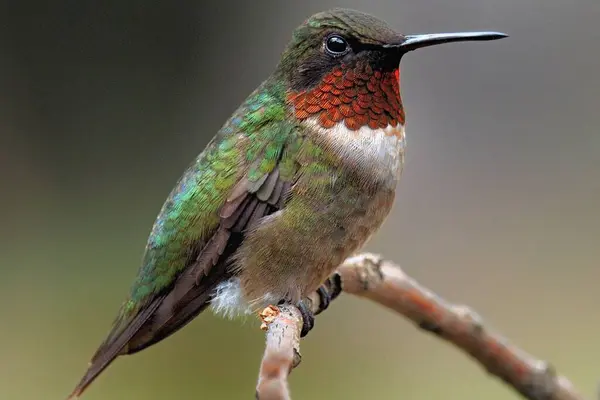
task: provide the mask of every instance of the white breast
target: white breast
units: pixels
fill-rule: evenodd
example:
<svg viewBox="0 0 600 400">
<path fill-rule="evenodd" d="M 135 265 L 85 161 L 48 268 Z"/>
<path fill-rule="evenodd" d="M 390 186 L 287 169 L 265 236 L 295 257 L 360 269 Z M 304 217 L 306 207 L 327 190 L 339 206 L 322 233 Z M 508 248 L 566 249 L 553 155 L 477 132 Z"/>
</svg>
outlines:
<svg viewBox="0 0 600 400">
<path fill-rule="evenodd" d="M 320 126 L 316 118 L 310 118 L 304 122 L 307 127 L 316 133 L 315 140 L 319 142 L 325 147 L 339 155 L 342 159 L 350 165 L 354 165 L 368 172 L 371 178 L 391 186 L 395 186 L 401 174 L 404 159 L 405 139 L 405 130 L 403 125 L 399 124 L 395 127 L 390 125 L 385 128 L 372 129 L 366 125 L 355 131 L 348 129 L 343 121 L 328 129 Z"/>
</svg>

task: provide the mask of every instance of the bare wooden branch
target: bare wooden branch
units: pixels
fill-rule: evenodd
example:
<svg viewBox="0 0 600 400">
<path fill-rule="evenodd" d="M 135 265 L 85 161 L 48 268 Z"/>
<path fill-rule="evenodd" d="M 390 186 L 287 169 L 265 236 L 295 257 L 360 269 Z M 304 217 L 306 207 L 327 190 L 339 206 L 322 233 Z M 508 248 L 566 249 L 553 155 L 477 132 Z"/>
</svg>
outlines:
<svg viewBox="0 0 600 400">
<path fill-rule="evenodd" d="M 480 316 L 466 306 L 451 304 L 421 285 L 404 273 L 399 266 L 376 255 L 366 253 L 349 258 L 337 270 L 335 279 L 330 279 L 329 284 L 339 284 L 344 292 L 368 299 L 393 310 L 409 319 L 422 329 L 436 335 L 457 347 L 469 355 L 491 374 L 503 380 L 525 398 L 531 400 L 585 400 L 566 377 L 557 375 L 551 365 L 530 355 L 484 325 Z M 267 344 L 256 396 L 261 400 L 290 399 L 286 377 L 295 365 L 294 358 L 299 352 L 299 334 L 302 324 L 301 313 L 294 307 L 286 306 L 274 317 L 262 319 L 267 330 Z M 316 293 L 309 297 L 311 308 L 316 314 L 319 310 L 319 298 Z M 268 388 L 278 388 L 279 392 L 267 391 Z M 278 385 L 266 386 L 265 382 L 274 382 Z M 284 354 L 287 356 L 278 358 L 272 354 Z M 269 376 L 268 371 L 276 372 Z M 266 379 L 271 376 L 276 378 Z"/>
<path fill-rule="evenodd" d="M 300 363 L 300 355 L 299 351 L 300 333 L 302 326 L 302 315 L 296 307 L 288 305 L 270 306 L 263 310 L 260 315 L 263 322 L 261 328 L 266 331 L 266 346 L 260 369 L 258 382 L 256 390 L 256 398 L 263 400 L 285 400 L 290 399 L 287 378 L 292 369 Z"/>
</svg>

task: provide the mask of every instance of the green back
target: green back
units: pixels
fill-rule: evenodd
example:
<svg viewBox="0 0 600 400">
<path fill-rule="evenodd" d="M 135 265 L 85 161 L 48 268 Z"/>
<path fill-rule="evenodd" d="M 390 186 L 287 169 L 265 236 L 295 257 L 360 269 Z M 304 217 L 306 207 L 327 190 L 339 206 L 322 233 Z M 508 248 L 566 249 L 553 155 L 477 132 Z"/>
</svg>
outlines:
<svg viewBox="0 0 600 400">
<path fill-rule="evenodd" d="M 197 253 L 215 232 L 219 225 L 219 212 L 235 185 L 242 179 L 247 179 L 249 183 L 256 182 L 273 170 L 280 158 L 280 173 L 284 176 L 293 174 L 294 154 L 281 154 L 286 144 L 295 135 L 296 127 L 289 119 L 284 99 L 285 91 L 282 85 L 271 81 L 266 81 L 248 97 L 183 174 L 165 202 L 155 222 L 148 240 L 141 267 L 131 289 L 129 296 L 123 304 L 108 340 L 123 329 L 143 308 L 172 285 L 178 276 L 189 264 L 193 255 Z M 292 145 L 288 148 L 297 150 L 299 146 Z"/>
</svg>

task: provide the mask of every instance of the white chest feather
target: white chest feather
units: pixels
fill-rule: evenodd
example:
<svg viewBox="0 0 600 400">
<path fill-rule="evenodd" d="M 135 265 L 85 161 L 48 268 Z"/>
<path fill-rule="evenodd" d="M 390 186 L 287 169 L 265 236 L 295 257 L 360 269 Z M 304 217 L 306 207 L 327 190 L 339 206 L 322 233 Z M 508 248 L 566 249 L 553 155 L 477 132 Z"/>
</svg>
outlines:
<svg viewBox="0 0 600 400">
<path fill-rule="evenodd" d="M 315 139 L 328 149 L 338 155 L 349 165 L 359 168 L 365 171 L 369 178 L 379 181 L 391 186 L 395 186 L 401 174 L 404 159 L 405 139 L 404 125 L 393 126 L 389 125 L 385 128 L 379 128 L 373 129 L 368 126 L 364 126 L 354 131 L 347 128 L 343 121 L 328 129 L 320 126 L 314 117 L 305 121 L 307 126 L 317 134 Z"/>
</svg>

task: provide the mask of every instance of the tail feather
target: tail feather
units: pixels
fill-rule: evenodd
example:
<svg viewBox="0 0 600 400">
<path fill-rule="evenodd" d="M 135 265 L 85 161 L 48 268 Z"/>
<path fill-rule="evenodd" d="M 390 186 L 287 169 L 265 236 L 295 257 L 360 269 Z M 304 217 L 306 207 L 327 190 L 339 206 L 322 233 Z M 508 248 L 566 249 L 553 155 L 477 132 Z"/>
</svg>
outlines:
<svg viewBox="0 0 600 400">
<path fill-rule="evenodd" d="M 90 384 L 120 355 L 133 354 L 159 342 L 179 330 L 205 309 L 209 305 L 211 296 L 216 285 L 229 276 L 225 271 L 227 263 L 223 262 L 212 268 L 211 273 L 196 284 L 196 266 L 192 266 L 180 276 L 170 291 L 155 299 L 143 309 L 125 327 L 117 320 L 113 329 L 106 340 L 93 356 L 89 367 L 86 373 L 67 400 L 77 399 Z M 231 249 L 226 254 L 231 253 Z"/>
<path fill-rule="evenodd" d="M 99 348 L 94 355 L 84 376 L 67 399 L 68 400 L 78 399 L 88 386 L 115 360 L 117 356 L 121 355 L 126 348 L 127 344 L 156 310 L 165 296 L 161 296 L 157 298 L 144 309 L 120 332 L 121 326 L 117 323 L 108 338 Z"/>
<path fill-rule="evenodd" d="M 77 399 L 92 382 L 120 355 L 136 353 L 165 339 L 186 325 L 208 306 L 215 289 L 219 283 L 231 277 L 229 270 L 231 258 L 242 242 L 244 229 L 257 217 L 254 212 L 257 200 L 252 199 L 253 206 L 236 215 L 232 232 L 227 232 L 227 235 L 220 235 L 218 231 L 196 258 L 196 262 L 188 266 L 167 291 L 150 302 L 133 318 L 125 317 L 123 321 L 117 320 L 112 331 L 93 357 L 86 373 L 67 400 Z M 241 217 L 244 223 L 238 222 Z M 263 213 L 270 209 L 264 208 Z"/>
</svg>

